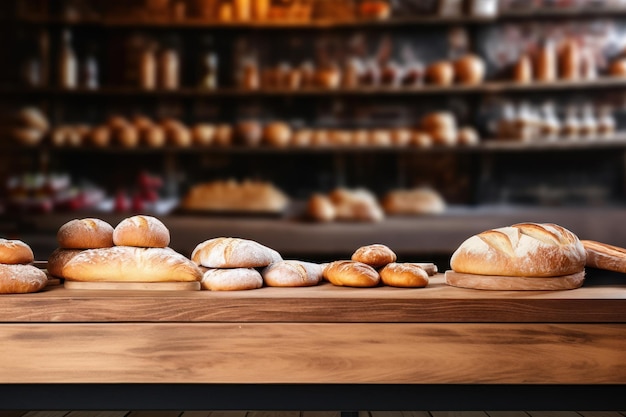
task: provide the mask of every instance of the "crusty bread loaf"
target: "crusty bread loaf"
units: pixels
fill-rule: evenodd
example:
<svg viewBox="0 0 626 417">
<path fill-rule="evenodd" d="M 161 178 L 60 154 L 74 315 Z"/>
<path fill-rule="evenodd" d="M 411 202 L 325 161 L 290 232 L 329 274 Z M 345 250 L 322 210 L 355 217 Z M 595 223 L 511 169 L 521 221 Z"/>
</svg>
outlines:
<svg viewBox="0 0 626 417">
<path fill-rule="evenodd" d="M 434 214 L 442 213 L 446 207 L 446 203 L 440 194 L 434 190 L 424 187 L 406 190 L 402 189 L 392 190 L 387 193 L 383 198 L 381 204 L 386 214 L 391 215 L 411 215 Z"/>
<path fill-rule="evenodd" d="M 292 136 L 292 132 L 290 127 L 288 124 L 281 122 L 271 122 L 266 125 L 263 130 L 263 140 L 267 143 L 272 146 L 279 147 L 284 147 L 290 144 Z"/>
<path fill-rule="evenodd" d="M 384 217 L 384 213 L 374 194 L 365 189 L 354 189 L 338 188 L 327 194 L 335 208 L 336 216 L 336 220 L 361 221 L 381 221 Z"/>
<path fill-rule="evenodd" d="M 202 277 L 200 269 L 192 262 L 182 255 L 169 248 L 144 248 L 125 246 L 115 246 L 117 247 L 84 250 L 66 263 L 62 270 L 62 276 L 68 280 L 94 282 L 181 282 L 200 281 Z"/>
<path fill-rule="evenodd" d="M 202 289 L 217 291 L 231 291 L 256 289 L 262 287 L 263 281 L 261 274 L 256 270 L 252 268 L 234 268 L 232 269 L 209 269 L 204 272 L 201 282 Z"/>
<path fill-rule="evenodd" d="M 382 244 L 373 244 L 371 245 L 363 246 L 357 249 L 353 254 L 351 258 L 354 261 L 361 262 L 376 268 L 383 266 L 396 261 L 397 257 L 395 253 L 388 247 Z"/>
<path fill-rule="evenodd" d="M 167 138 L 166 131 L 161 126 L 157 125 L 151 125 L 145 127 L 141 129 L 140 133 L 141 143 L 149 147 L 156 148 L 162 147 L 166 144 Z"/>
<path fill-rule="evenodd" d="M 397 263 L 393 262 L 388 264 L 379 271 L 382 282 L 386 285 L 397 287 L 405 287 L 409 288 L 414 287 L 424 287 L 428 285 L 429 281 L 427 272 L 423 269 L 415 264 L 407 263 Z"/>
<path fill-rule="evenodd" d="M 454 62 L 454 72 L 456 79 L 460 84 L 469 85 L 474 85 L 482 83 L 485 77 L 486 67 L 483 59 L 473 54 L 467 54 Z"/>
<path fill-rule="evenodd" d="M 317 285 L 322 280 L 323 269 L 322 265 L 308 262 L 293 260 L 285 260 L 277 262 L 271 264 L 262 270 L 261 274 L 266 285 L 278 287 L 297 287 Z"/>
<path fill-rule="evenodd" d="M 108 223 L 100 219 L 94 218 L 86 218 L 82 219 L 74 219 L 66 223 L 60 227 L 57 233 L 57 241 L 60 248 L 69 249 L 90 249 L 110 247 L 114 246 L 113 239 L 113 227 Z"/>
<path fill-rule="evenodd" d="M 210 268 L 247 268 L 264 267 L 283 259 L 278 252 L 255 241 L 246 239 L 226 237 L 218 237 L 203 242 L 197 245 L 193 251 L 191 257 L 192 261 L 199 265 Z"/>
<path fill-rule="evenodd" d="M 20 240 L 9 240 L 0 238 L 0 264 L 26 264 L 34 262 L 34 255 L 32 250 L 29 245 Z"/>
<path fill-rule="evenodd" d="M 47 262 L 47 270 L 50 275 L 57 277 L 63 278 L 63 269 L 66 264 L 77 255 L 84 251 L 81 249 L 70 249 L 56 248 L 50 255 Z"/>
<path fill-rule="evenodd" d="M 170 233 L 166 226 L 158 219 L 152 216 L 142 215 L 137 215 L 122 220 L 115 228 L 113 232 L 113 241 L 116 246 L 122 246 L 164 248 L 168 246 L 170 241 Z"/>
<path fill-rule="evenodd" d="M 212 144 L 215 137 L 216 129 L 214 125 L 205 123 L 200 123 L 193 126 L 192 131 L 192 139 L 194 144 L 198 146 L 207 146 Z"/>
<path fill-rule="evenodd" d="M 309 199 L 307 203 L 307 213 L 310 218 L 317 221 L 326 222 L 333 221 L 336 216 L 336 211 L 334 206 L 330 199 L 325 195 L 314 193 Z"/>
<path fill-rule="evenodd" d="M 342 260 L 332 262 L 326 265 L 323 271 L 323 277 L 328 281 L 337 286 L 362 287 L 374 287 L 380 283 L 380 275 L 375 269 L 368 265 L 363 263 L 349 260 Z"/>
<path fill-rule="evenodd" d="M 584 270 L 586 255 L 584 247 L 575 234 L 560 226 L 553 224 L 524 223 L 486 231 L 471 237 L 462 243 L 452 256 L 450 262 L 451 268 L 456 272 L 473 274 L 530 277 L 549 277 L 573 274 Z"/>
<path fill-rule="evenodd" d="M 29 293 L 38 291 L 45 287 L 47 283 L 47 276 L 43 271 L 34 266 L 17 264 L 12 265 L 0 264 L 0 294 Z"/>
<path fill-rule="evenodd" d="M 626 249 L 619 247 L 603 243 L 590 240 L 581 240 L 586 252 L 586 266 L 601 269 L 624 273 L 626 273 Z"/>
</svg>

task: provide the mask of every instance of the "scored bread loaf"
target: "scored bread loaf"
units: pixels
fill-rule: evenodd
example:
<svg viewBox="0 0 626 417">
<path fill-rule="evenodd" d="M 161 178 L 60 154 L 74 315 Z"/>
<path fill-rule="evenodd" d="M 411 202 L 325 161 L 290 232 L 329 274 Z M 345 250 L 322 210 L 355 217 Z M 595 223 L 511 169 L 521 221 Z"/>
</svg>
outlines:
<svg viewBox="0 0 626 417">
<path fill-rule="evenodd" d="M 282 257 L 278 252 L 255 241 L 241 238 L 217 237 L 203 242 L 197 245 L 193 251 L 191 257 L 192 261 L 199 265 L 210 268 L 246 268 L 265 267 L 274 262 L 282 261 Z"/>
<path fill-rule="evenodd" d="M 456 272 L 474 274 L 525 277 L 549 277 L 573 274 L 584 270 L 586 255 L 584 247 L 576 235 L 562 227 L 554 224 L 522 223 L 511 226 L 489 230 L 471 237 L 462 243 L 452 256 L 450 262 L 451 268 Z"/>
<path fill-rule="evenodd" d="M 47 285 L 47 276 L 43 271 L 32 265 L 12 264 L 0 264 L 0 294 L 29 293 L 38 291 Z"/>
<path fill-rule="evenodd" d="M 285 260 L 277 262 L 271 264 L 262 270 L 261 274 L 266 285 L 278 287 L 297 287 L 317 285 L 322 280 L 323 269 L 322 265 L 308 262 L 293 260 Z"/>
<path fill-rule="evenodd" d="M 381 281 L 386 285 L 397 287 L 404 287 L 408 288 L 423 287 L 427 286 L 429 282 L 428 274 L 424 269 L 415 264 L 409 263 L 399 263 L 393 262 L 388 264 L 380 270 Z"/>
<path fill-rule="evenodd" d="M 29 245 L 20 240 L 9 240 L 0 238 L 0 264 L 26 264 L 34 262 L 34 255 Z"/>
<path fill-rule="evenodd" d="M 209 269 L 204 272 L 201 282 L 202 289 L 217 291 L 235 291 L 256 289 L 262 287 L 263 281 L 261 274 L 256 270 L 252 268 L 233 268 L 231 269 Z"/>
<path fill-rule="evenodd" d="M 50 255 L 47 262 L 47 270 L 49 274 L 56 277 L 63 278 L 63 269 L 66 264 L 77 255 L 84 251 L 81 249 L 70 249 L 56 248 Z"/>
<path fill-rule="evenodd" d="M 375 269 L 368 265 L 363 263 L 349 260 L 342 260 L 332 262 L 326 265 L 323 271 L 323 275 L 326 280 L 337 286 L 362 287 L 374 287 L 380 283 L 380 275 Z"/>
<path fill-rule="evenodd" d="M 74 219 L 62 225 L 57 232 L 57 241 L 60 247 L 66 249 L 89 249 L 113 247 L 113 227 L 108 223 L 102 220 L 95 218 L 86 218 L 84 219 Z"/>
<path fill-rule="evenodd" d="M 168 246 L 170 241 L 170 233 L 166 226 L 158 219 L 154 217 L 145 215 L 137 215 L 122 220 L 115 228 L 113 232 L 113 241 L 115 245 L 120 246 L 146 247 L 159 248 L 164 248 Z"/>
<path fill-rule="evenodd" d="M 383 266 L 396 261 L 397 257 L 395 253 L 388 247 L 382 244 L 373 244 L 371 245 L 363 246 L 357 249 L 353 254 L 351 258 L 354 261 L 361 262 L 376 268 Z"/>
<path fill-rule="evenodd" d="M 200 281 L 202 277 L 202 272 L 195 264 L 182 255 L 169 248 L 144 248 L 125 246 L 116 246 L 116 247 L 85 250 L 75 256 L 65 264 L 62 270 L 62 276 L 67 280 L 93 282 L 181 282 Z"/>
<path fill-rule="evenodd" d="M 594 268 L 607 270 L 617 272 L 626 273 L 626 249 L 619 247 L 599 242 L 588 240 L 581 240 L 586 252 L 586 266 Z"/>
</svg>

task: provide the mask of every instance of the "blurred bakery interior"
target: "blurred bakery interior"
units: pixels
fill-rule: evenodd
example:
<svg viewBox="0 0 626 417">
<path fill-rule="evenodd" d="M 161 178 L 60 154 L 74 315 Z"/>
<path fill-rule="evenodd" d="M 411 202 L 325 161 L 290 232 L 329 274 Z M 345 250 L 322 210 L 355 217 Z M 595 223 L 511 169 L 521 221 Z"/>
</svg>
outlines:
<svg viewBox="0 0 626 417">
<path fill-rule="evenodd" d="M 385 243 L 407 261 L 437 260 L 443 270 L 451 252 L 468 236 L 492 228 L 528 221 L 559 223 L 582 237 L 626 247 L 626 112 L 626 0 L 13 0 L 1 2 L 0 131 L 0 236 L 28 240 L 38 258 L 45 259 L 56 246 L 55 231 L 69 219 L 96 216 L 114 223 L 134 212 L 159 216 L 172 232 L 172 246 L 186 255 L 207 236 L 248 237 L 279 250 L 284 256 L 321 261 L 348 255 L 359 245 Z"/>
</svg>

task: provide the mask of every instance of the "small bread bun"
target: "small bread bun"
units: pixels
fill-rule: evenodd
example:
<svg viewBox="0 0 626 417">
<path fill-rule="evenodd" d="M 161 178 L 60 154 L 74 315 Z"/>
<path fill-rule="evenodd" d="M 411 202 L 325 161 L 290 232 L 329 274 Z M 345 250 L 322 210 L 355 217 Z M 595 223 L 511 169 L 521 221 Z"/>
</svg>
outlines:
<svg viewBox="0 0 626 417">
<path fill-rule="evenodd" d="M 271 145 L 277 147 L 284 147 L 290 144 L 292 134 L 291 129 L 288 124 L 281 122 L 273 122 L 267 124 L 264 129 L 263 133 L 263 137 L 266 142 Z"/>
<path fill-rule="evenodd" d="M 216 145 L 224 147 L 231 146 L 233 141 L 233 130 L 231 126 L 227 124 L 220 124 L 216 126 L 214 141 Z"/>
<path fill-rule="evenodd" d="M 184 126 L 180 127 L 172 128 L 167 130 L 167 138 L 169 142 L 174 146 L 179 147 L 188 147 L 192 145 L 192 136 L 190 131 L 187 127 Z"/>
<path fill-rule="evenodd" d="M 454 64 L 454 73 L 458 83 L 465 85 L 476 85 L 482 83 L 484 79 L 486 70 L 484 61 L 479 57 L 472 54 L 468 54 L 458 59 Z"/>
<path fill-rule="evenodd" d="M 201 282 L 202 289 L 217 291 L 235 291 L 256 289 L 262 287 L 263 283 L 263 279 L 260 273 L 256 270 L 252 268 L 235 268 L 231 269 L 209 269 L 204 272 Z"/>
<path fill-rule="evenodd" d="M 312 142 L 313 132 L 308 129 L 300 129 L 295 131 L 292 138 L 291 143 L 293 146 L 302 147 L 306 147 L 310 146 Z"/>
<path fill-rule="evenodd" d="M 336 211 L 334 206 L 330 199 L 326 196 L 321 194 L 314 194 L 308 199 L 307 210 L 308 216 L 316 221 L 327 222 L 333 221 L 336 217 Z"/>
<path fill-rule="evenodd" d="M 89 249 L 113 247 L 113 227 L 108 223 L 102 220 L 95 218 L 86 218 L 84 219 L 75 219 L 68 222 L 61 226 L 57 233 L 57 240 L 60 248 L 67 249 Z"/>
<path fill-rule="evenodd" d="M 56 248 L 50 255 L 47 262 L 47 270 L 49 274 L 56 277 L 63 278 L 63 269 L 66 264 L 77 255 L 84 251 L 81 249 L 70 249 Z"/>
<path fill-rule="evenodd" d="M 9 240 L 0 238 L 0 264 L 28 264 L 34 262 L 34 255 L 29 245 L 20 240 Z"/>
<path fill-rule="evenodd" d="M 423 148 L 427 148 L 432 147 L 433 143 L 432 137 L 427 133 L 420 131 L 414 131 L 411 138 L 411 145 L 416 147 Z"/>
<path fill-rule="evenodd" d="M 37 145 L 41 143 L 45 135 L 41 130 L 33 128 L 15 128 L 11 130 L 11 134 L 12 138 L 22 145 L 29 146 L 33 146 Z"/>
<path fill-rule="evenodd" d="M 364 263 L 373 267 L 375 269 L 396 261 L 397 257 L 395 253 L 388 247 L 382 244 L 373 244 L 371 245 L 363 246 L 357 249 L 352 255 L 351 260 Z"/>
<path fill-rule="evenodd" d="M 311 141 L 312 146 L 319 147 L 324 147 L 329 146 L 330 142 L 328 131 L 324 129 L 317 129 L 313 132 L 312 136 Z"/>
<path fill-rule="evenodd" d="M 292 260 L 286 260 L 273 263 L 263 269 L 261 274 L 266 285 L 277 287 L 294 287 L 313 286 L 318 284 L 322 280 L 323 267 L 318 264 L 307 262 Z"/>
<path fill-rule="evenodd" d="M 264 267 L 274 262 L 282 261 L 282 258 L 278 252 L 257 242 L 250 240 L 238 238 L 218 237 L 203 242 L 197 245 L 191 256 L 192 261 L 198 265 L 210 268 L 247 268 Z"/>
<path fill-rule="evenodd" d="M 412 136 L 411 130 L 406 128 L 396 128 L 391 131 L 391 141 L 394 146 L 398 146 L 402 147 L 410 144 Z"/>
<path fill-rule="evenodd" d="M 424 269 L 414 264 L 408 263 L 397 263 L 393 262 L 386 265 L 380 272 L 381 279 L 383 283 L 390 286 L 411 288 L 420 287 L 426 287 L 429 282 L 428 274 Z"/>
<path fill-rule="evenodd" d="M 467 146 L 471 146 L 476 145 L 480 142 L 479 136 L 477 132 L 473 127 L 466 126 L 459 129 L 457 133 L 457 140 L 456 142 L 460 145 Z"/>
<path fill-rule="evenodd" d="M 120 246 L 146 247 L 153 248 L 164 248 L 168 246 L 170 242 L 170 233 L 166 226 L 158 219 L 154 217 L 145 215 L 137 215 L 122 220 L 115 228 L 113 232 L 113 241 L 115 245 Z"/>
<path fill-rule="evenodd" d="M 392 145 L 391 132 L 388 130 L 380 129 L 376 129 L 370 132 L 369 145 L 374 146 L 387 147 Z"/>
<path fill-rule="evenodd" d="M 376 270 L 367 264 L 354 261 L 342 260 L 329 263 L 324 269 L 323 274 L 324 278 L 336 286 L 363 287 L 372 287 L 377 286 L 380 282 L 380 276 Z"/>
<path fill-rule="evenodd" d="M 43 271 L 34 266 L 17 264 L 12 265 L 0 264 L 0 294 L 7 294 L 28 293 L 37 292 L 46 286 L 47 282 L 47 276 Z"/>
<path fill-rule="evenodd" d="M 191 134 L 193 143 L 198 146 L 208 146 L 212 144 L 214 140 L 216 132 L 215 126 L 208 124 L 204 123 L 200 123 L 193 126 Z"/>
<path fill-rule="evenodd" d="M 132 125 L 126 125 L 120 128 L 115 129 L 115 134 L 117 142 L 122 146 L 126 148 L 133 148 L 138 146 L 140 138 L 138 129 Z"/>
<path fill-rule="evenodd" d="M 456 129 L 438 129 L 430 132 L 434 145 L 448 146 L 452 146 L 457 144 L 458 137 L 458 133 Z"/>
<path fill-rule="evenodd" d="M 150 126 L 146 127 L 141 130 L 141 139 L 142 143 L 149 147 L 153 148 L 157 148 L 162 147 L 165 145 L 167 138 L 165 130 L 161 126 L 155 125 Z"/>
<path fill-rule="evenodd" d="M 432 84 L 439 86 L 447 86 L 452 85 L 455 77 L 454 68 L 453 64 L 447 61 L 439 61 L 430 65 L 426 68 L 425 75 L 426 81 Z"/>
<path fill-rule="evenodd" d="M 109 146 L 111 141 L 111 129 L 106 125 L 101 125 L 93 128 L 90 132 L 87 138 L 87 142 L 92 145 L 98 147 L 104 148 Z"/>
<path fill-rule="evenodd" d="M 457 125 L 455 116 L 450 112 L 441 111 L 439 112 L 432 112 L 427 114 L 422 117 L 421 122 L 421 126 L 424 130 L 428 132 L 443 129 L 456 129 Z"/>
<path fill-rule="evenodd" d="M 263 130 L 259 122 L 253 121 L 243 121 L 238 123 L 235 128 L 235 135 L 237 142 L 246 146 L 256 146 L 260 144 L 263 137 Z"/>
</svg>

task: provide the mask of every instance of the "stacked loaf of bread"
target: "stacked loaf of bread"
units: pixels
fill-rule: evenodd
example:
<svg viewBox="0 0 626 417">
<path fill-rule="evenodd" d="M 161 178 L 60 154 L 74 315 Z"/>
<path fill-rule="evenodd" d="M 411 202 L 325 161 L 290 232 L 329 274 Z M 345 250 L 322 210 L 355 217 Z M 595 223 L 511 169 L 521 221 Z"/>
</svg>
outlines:
<svg viewBox="0 0 626 417">
<path fill-rule="evenodd" d="M 32 250 L 25 242 L 18 240 L 14 240 L 0 239 L 0 294 L 23 293 L 37 292 L 46 286 L 48 279 L 46 273 L 33 265 L 34 259 L 34 255 Z"/>
<path fill-rule="evenodd" d="M 115 228 L 103 220 L 91 218 L 72 220 L 60 227 L 57 234 L 59 246 L 50 256 L 48 262 L 48 270 L 51 275 L 63 278 L 67 281 L 94 282 L 136 282 L 144 283 L 167 282 L 192 282 L 201 280 L 201 272 L 197 266 L 187 258 L 168 247 L 170 240 L 169 229 L 158 219 L 152 216 L 139 215 L 123 219 Z"/>
</svg>

